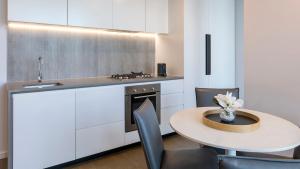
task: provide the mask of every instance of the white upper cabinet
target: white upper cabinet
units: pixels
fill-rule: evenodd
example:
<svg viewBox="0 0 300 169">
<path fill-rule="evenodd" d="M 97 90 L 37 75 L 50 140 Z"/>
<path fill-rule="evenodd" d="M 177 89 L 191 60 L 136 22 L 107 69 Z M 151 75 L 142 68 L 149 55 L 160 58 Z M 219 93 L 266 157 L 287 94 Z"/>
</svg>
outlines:
<svg viewBox="0 0 300 169">
<path fill-rule="evenodd" d="M 85 1 L 79 0 L 68 0 L 68 25 L 75 26 L 89 27 L 96 28 L 100 28 L 111 29 L 113 26 L 112 17 L 113 19 L 113 1 L 111 0 L 83 0 Z"/>
<path fill-rule="evenodd" d="M 155 33 L 168 33 L 168 0 L 146 0 L 146 32 Z"/>
<path fill-rule="evenodd" d="M 67 25 L 67 0 L 8 0 L 8 21 L 15 21 L 26 22 L 39 23 L 52 24 L 63 25 Z"/>
<path fill-rule="evenodd" d="M 83 0 L 85 1 L 79 0 L 8 0 L 8 21 L 22 22 L 46 24 L 62 25 L 66 25 L 91 28 L 109 29 L 131 31 L 155 33 L 168 33 L 168 0 Z"/>
<path fill-rule="evenodd" d="M 113 0 L 114 3 L 113 8 L 113 28 L 115 29 L 133 31 L 139 31 L 144 32 L 145 30 L 146 16 L 146 4 L 145 0 Z"/>
</svg>

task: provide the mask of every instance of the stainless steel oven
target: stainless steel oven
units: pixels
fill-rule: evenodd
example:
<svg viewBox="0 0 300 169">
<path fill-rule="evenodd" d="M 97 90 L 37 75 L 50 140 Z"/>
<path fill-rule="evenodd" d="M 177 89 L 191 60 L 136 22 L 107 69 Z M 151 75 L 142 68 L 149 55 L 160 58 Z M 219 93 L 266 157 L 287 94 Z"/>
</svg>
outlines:
<svg viewBox="0 0 300 169">
<path fill-rule="evenodd" d="M 140 107 L 147 98 L 151 101 L 154 106 L 157 116 L 157 117 L 160 124 L 160 113 L 161 107 L 160 88 L 160 84 L 151 84 L 147 85 L 131 86 L 125 88 L 125 94 L 126 92 L 125 99 L 125 131 L 128 132 L 133 131 L 137 129 L 135 123 L 134 119 L 133 112 Z"/>
</svg>

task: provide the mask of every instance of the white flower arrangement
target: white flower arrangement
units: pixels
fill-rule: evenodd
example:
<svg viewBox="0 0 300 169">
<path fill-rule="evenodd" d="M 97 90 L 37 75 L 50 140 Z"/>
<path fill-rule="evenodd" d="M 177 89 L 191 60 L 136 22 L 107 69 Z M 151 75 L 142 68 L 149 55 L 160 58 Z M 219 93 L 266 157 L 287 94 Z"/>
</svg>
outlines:
<svg viewBox="0 0 300 169">
<path fill-rule="evenodd" d="M 237 99 L 236 97 L 232 96 L 232 93 L 228 92 L 227 91 L 226 95 L 218 94 L 218 95 L 214 97 L 216 103 L 224 109 L 227 113 L 231 113 L 235 112 L 235 111 L 243 106 L 244 102 L 242 99 Z"/>
</svg>

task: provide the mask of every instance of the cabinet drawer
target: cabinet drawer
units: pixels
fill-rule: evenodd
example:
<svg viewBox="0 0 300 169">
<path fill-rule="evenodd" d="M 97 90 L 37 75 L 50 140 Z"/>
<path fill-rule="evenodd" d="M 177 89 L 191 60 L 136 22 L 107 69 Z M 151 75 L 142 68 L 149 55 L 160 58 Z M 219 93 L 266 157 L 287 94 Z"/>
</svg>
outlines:
<svg viewBox="0 0 300 169">
<path fill-rule="evenodd" d="M 110 123 L 124 121 L 124 104 L 125 100 L 124 95 L 124 86 L 105 86 L 101 87 L 90 88 L 80 89 L 76 90 L 76 123 L 77 121 L 76 128 L 79 129 L 87 128 L 91 127 Z"/>
<path fill-rule="evenodd" d="M 123 146 L 124 144 L 124 133 L 125 129 L 124 126 L 124 122 L 118 122 L 120 123 L 115 123 L 99 126 L 78 130 L 76 132 L 76 159 L 95 154 L 112 149 Z"/>
<path fill-rule="evenodd" d="M 166 94 L 179 93 L 183 93 L 183 80 L 181 79 L 179 80 L 177 80 L 165 81 L 161 83 L 161 94 Z"/>
<path fill-rule="evenodd" d="M 180 105 L 184 104 L 184 100 L 183 96 L 184 97 L 183 93 L 177 93 L 175 94 L 161 95 L 161 108 L 164 108 L 174 106 Z"/>
<path fill-rule="evenodd" d="M 166 108 L 163 108 L 161 112 L 161 131 L 163 135 L 166 134 L 168 134 L 174 132 L 174 131 L 171 127 L 169 122 L 171 117 L 177 112 L 183 110 L 183 105 L 177 105 L 179 106 L 174 106 Z"/>
<path fill-rule="evenodd" d="M 129 132 L 125 134 L 125 144 L 127 145 L 139 142 L 140 140 L 139 136 L 138 131 L 131 131 L 133 132 Z"/>
</svg>

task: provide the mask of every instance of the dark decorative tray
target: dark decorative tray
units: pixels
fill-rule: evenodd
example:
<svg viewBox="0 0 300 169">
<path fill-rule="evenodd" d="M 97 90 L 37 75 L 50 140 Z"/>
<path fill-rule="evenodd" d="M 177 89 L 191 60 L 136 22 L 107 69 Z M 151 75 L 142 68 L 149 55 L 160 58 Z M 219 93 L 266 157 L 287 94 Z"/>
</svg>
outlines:
<svg viewBox="0 0 300 169">
<path fill-rule="evenodd" d="M 207 111 L 203 114 L 203 118 L 202 122 L 209 127 L 220 130 L 224 131 L 237 132 L 243 133 L 246 132 L 250 132 L 256 130 L 260 125 L 260 118 L 250 113 L 242 111 L 237 111 L 236 114 L 236 118 L 234 122 L 230 123 L 226 123 L 222 122 L 219 116 L 220 111 L 223 111 L 221 110 L 209 110 L 211 111 Z"/>
</svg>

